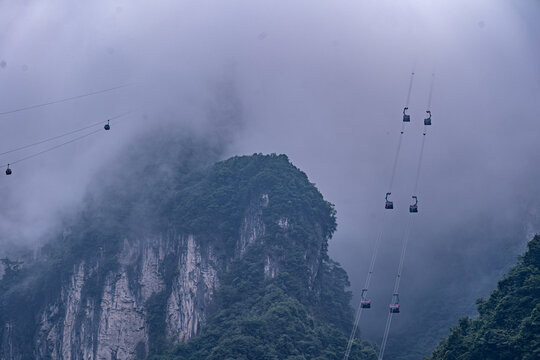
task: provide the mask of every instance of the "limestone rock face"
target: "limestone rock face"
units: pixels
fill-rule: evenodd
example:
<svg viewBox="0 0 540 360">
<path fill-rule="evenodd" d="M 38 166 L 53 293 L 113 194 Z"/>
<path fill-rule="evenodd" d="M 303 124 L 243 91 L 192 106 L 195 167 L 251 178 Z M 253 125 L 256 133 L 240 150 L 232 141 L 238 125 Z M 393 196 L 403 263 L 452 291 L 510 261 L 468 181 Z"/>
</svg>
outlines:
<svg viewBox="0 0 540 360">
<path fill-rule="evenodd" d="M 153 184 L 146 194 L 128 181 L 88 202 L 87 207 L 73 225 L 62 232 L 41 250 L 43 255 L 27 266 L 28 272 L 20 272 L 9 278 L 23 281 L 0 284 L 10 292 L 0 293 L 0 360 L 121 360 L 142 359 L 168 345 L 188 341 L 198 334 L 210 316 L 219 309 L 220 303 L 215 299 L 221 281 L 225 281 L 236 260 L 259 256 L 266 280 L 291 273 L 287 267 L 291 257 L 305 264 L 305 270 L 296 275 L 316 297 L 324 265 L 327 242 L 336 225 L 331 209 L 303 172 L 291 165 L 285 156 L 269 156 L 258 155 L 230 159 L 210 172 L 188 173 L 176 183 L 171 180 L 170 189 Z"/>
<path fill-rule="evenodd" d="M 262 219 L 262 208 L 268 204 L 268 194 L 253 200 L 245 213 L 234 254 L 228 257 L 214 249 L 211 242 L 201 241 L 194 235 L 182 235 L 171 229 L 154 237 L 125 238 L 121 249 L 117 256 L 119 265 L 114 269 L 105 273 L 98 298 L 85 296 L 85 291 L 103 270 L 99 254 L 93 264 L 82 261 L 73 268 L 69 281 L 63 286 L 56 301 L 50 302 L 40 314 L 35 346 L 36 359 L 70 360 L 116 360 L 143 359 L 148 354 L 150 344 L 147 301 L 156 294 L 165 294 L 165 330 L 167 338 L 177 343 L 188 340 L 197 334 L 207 317 L 215 292 L 219 286 L 219 274 L 237 257 L 242 255 L 248 247 L 264 235 L 265 229 Z M 17 349 L 9 346 L 13 343 L 9 332 L 4 332 L 3 346 L 0 352 L 0 360 L 18 359 Z M 173 259 L 174 276 L 168 288 L 164 276 L 167 259 Z M 272 272 L 278 271 L 273 267 Z"/>
</svg>

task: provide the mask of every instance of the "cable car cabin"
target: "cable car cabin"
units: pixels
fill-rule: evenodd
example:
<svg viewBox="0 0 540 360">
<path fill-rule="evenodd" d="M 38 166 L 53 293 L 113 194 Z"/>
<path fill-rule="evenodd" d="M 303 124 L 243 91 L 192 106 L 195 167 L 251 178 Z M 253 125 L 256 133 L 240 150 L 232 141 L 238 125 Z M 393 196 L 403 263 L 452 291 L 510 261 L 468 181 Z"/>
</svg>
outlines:
<svg viewBox="0 0 540 360">
<path fill-rule="evenodd" d="M 410 122 L 410 115 L 408 114 L 406 114 L 406 110 L 408 110 L 408 107 L 405 107 L 403 111 L 403 122 Z"/>
<path fill-rule="evenodd" d="M 371 308 L 371 300 L 368 300 L 366 297 L 367 293 L 367 289 L 363 289 L 362 291 L 360 304 L 362 309 L 367 309 Z"/>
<path fill-rule="evenodd" d="M 416 196 L 412 196 L 413 199 L 415 199 L 415 203 L 411 205 L 410 204 L 409 211 L 411 213 L 418 213 L 418 200 Z"/>
<path fill-rule="evenodd" d="M 388 196 L 392 194 L 389 192 L 390 193 L 386 193 L 385 202 L 385 209 L 391 209 L 395 208 L 393 206 L 393 201 L 388 200 Z"/>
<path fill-rule="evenodd" d="M 431 111 L 430 112 L 429 110 L 425 112 L 429 114 L 428 118 L 425 118 L 424 121 L 424 125 L 426 125 L 427 126 L 432 124 L 431 119 Z"/>
<path fill-rule="evenodd" d="M 110 127 L 109 120 L 106 125 L 105 124 L 104 129 L 108 131 L 109 129 L 110 131 Z"/>
<path fill-rule="evenodd" d="M 9 168 L 9 164 L 8 167 L 5 172 L 6 175 L 11 175 L 12 174 L 12 170 Z"/>
<path fill-rule="evenodd" d="M 400 294 L 396 293 L 394 294 L 393 295 L 392 300 L 389 306 L 389 309 L 390 313 L 398 313 L 400 312 L 399 299 L 399 295 Z"/>
<path fill-rule="evenodd" d="M 363 299 L 365 300 L 361 300 L 360 305 L 361 303 L 361 308 L 366 309 L 370 309 L 371 307 L 371 300 Z"/>
</svg>

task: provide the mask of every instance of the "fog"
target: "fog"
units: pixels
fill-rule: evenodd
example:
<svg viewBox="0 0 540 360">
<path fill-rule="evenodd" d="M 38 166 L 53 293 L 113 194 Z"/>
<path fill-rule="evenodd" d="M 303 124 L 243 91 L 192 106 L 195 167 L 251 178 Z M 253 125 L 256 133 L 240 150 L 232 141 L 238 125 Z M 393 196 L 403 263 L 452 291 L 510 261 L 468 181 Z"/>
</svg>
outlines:
<svg viewBox="0 0 540 360">
<path fill-rule="evenodd" d="M 404 352 L 391 336 L 398 337 L 412 349 L 435 346 L 430 336 L 442 336 L 460 315 L 473 314 L 475 298 L 488 295 L 533 234 L 540 231 L 540 194 L 535 186 L 538 176 L 540 123 L 536 120 L 540 89 L 539 4 L 533 0 L 512 3 L 500 1 L 242 1 L 97 1 L 81 3 L 58 1 L 0 2 L 0 112 L 125 84 L 131 87 L 51 106 L 0 116 L 0 152 L 63 133 L 131 110 L 135 113 L 111 124 L 111 129 L 14 166 L 12 177 L 1 176 L 0 254 L 22 247 L 37 247 L 80 203 L 90 184 L 109 170 L 121 167 L 117 156 L 155 129 L 164 127 L 223 145 L 220 157 L 254 153 L 284 153 L 305 172 L 338 211 L 338 230 L 330 244 L 330 254 L 346 268 L 356 297 L 362 288 L 376 235 L 379 229 L 411 71 L 416 72 L 410 105 L 411 123 L 406 126 L 393 192 L 396 209 L 391 213 L 375 272 L 371 294 L 375 309 L 362 319 L 361 333 L 370 340 L 380 341 L 397 266 L 407 207 L 411 200 L 431 77 L 435 73 L 432 108 L 434 125 L 429 128 L 418 196 L 420 212 L 415 220 L 401 288 L 403 312 L 393 325 L 388 352 L 394 359 Z M 232 92 L 241 109 L 242 119 L 216 116 L 228 107 L 212 106 L 221 92 Z M 1 165 L 48 147 L 52 143 L 1 157 Z"/>
</svg>

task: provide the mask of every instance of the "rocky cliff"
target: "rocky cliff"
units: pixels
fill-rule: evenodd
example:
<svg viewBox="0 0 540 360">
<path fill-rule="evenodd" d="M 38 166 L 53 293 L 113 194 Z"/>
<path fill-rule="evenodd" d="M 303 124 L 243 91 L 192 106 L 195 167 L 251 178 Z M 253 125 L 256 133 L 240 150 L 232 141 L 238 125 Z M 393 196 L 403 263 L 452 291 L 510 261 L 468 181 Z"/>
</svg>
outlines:
<svg viewBox="0 0 540 360">
<path fill-rule="evenodd" d="M 167 337 L 176 341 L 185 341 L 195 335 L 204 321 L 215 290 L 219 285 L 217 274 L 224 269 L 226 259 L 218 259 L 211 246 L 201 247 L 193 235 L 181 236 L 171 230 L 153 237 L 125 238 L 118 254 L 118 268 L 107 273 L 100 287 L 100 296 L 83 296 L 88 284 L 101 265 L 99 256 L 93 264 L 82 261 L 74 266 L 71 278 L 62 287 L 57 301 L 51 302 L 40 312 L 35 344 L 37 358 L 68 359 L 125 359 L 144 358 L 149 350 L 149 336 L 146 324 L 148 315 L 146 304 L 150 297 L 166 290 L 162 267 L 167 257 L 176 259 L 175 269 L 177 273 L 167 294 L 165 322 Z M 13 343 L 8 336 L 4 343 Z"/>
<path fill-rule="evenodd" d="M 152 354 L 163 353 L 209 329 L 208 319 L 217 317 L 223 309 L 246 301 L 246 297 L 257 298 L 257 293 L 249 293 L 255 288 L 267 289 L 271 284 L 307 310 L 302 319 L 315 329 L 319 322 L 336 329 L 340 339 L 332 346 L 345 346 L 345 334 L 351 321 L 350 294 L 343 289 L 347 284 L 346 274 L 326 254 L 327 243 L 336 227 L 334 210 L 307 179 L 306 175 L 290 164 L 286 156 L 255 156 L 237 157 L 202 169 L 170 168 L 150 172 L 153 176 L 124 181 L 88 198 L 86 207 L 65 228 L 61 235 L 44 247 L 36 261 L 19 268 L 9 267 L 1 282 L 0 335 L 0 359 L 12 360 L 33 359 L 84 360 L 143 359 Z M 227 290 L 238 291 L 244 278 L 253 278 L 260 271 L 261 277 L 251 282 L 250 288 L 232 297 Z M 247 271 L 234 272 L 244 258 L 254 259 L 254 267 Z"/>
</svg>

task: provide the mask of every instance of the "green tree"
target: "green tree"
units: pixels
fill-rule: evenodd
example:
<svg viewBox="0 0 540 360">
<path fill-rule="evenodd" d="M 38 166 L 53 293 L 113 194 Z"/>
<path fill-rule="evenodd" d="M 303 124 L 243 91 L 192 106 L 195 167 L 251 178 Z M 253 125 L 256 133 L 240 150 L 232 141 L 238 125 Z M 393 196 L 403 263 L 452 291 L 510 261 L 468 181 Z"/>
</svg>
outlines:
<svg viewBox="0 0 540 360">
<path fill-rule="evenodd" d="M 479 299 L 477 303 L 479 315 L 476 319 L 464 318 L 459 320 L 458 325 L 452 329 L 450 335 L 442 341 L 434 352 L 428 359 L 433 360 L 475 360 L 479 359 L 502 360 L 527 360 L 540 359 L 540 236 L 536 236 L 528 243 L 528 251 L 519 260 L 517 265 L 500 281 L 488 300 Z"/>
</svg>

